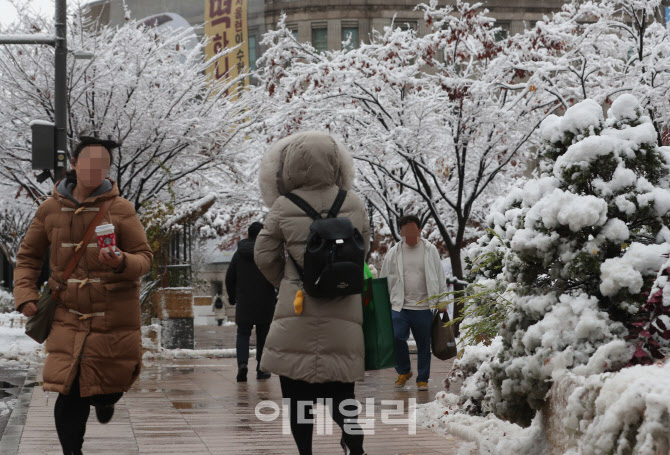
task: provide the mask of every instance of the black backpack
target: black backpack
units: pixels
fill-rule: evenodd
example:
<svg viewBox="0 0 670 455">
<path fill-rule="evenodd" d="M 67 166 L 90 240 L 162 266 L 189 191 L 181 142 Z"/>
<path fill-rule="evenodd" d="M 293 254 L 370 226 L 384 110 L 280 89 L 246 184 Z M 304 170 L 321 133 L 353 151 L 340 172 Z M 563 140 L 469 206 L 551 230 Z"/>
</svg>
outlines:
<svg viewBox="0 0 670 455">
<path fill-rule="evenodd" d="M 323 298 L 328 298 L 359 294 L 363 292 L 365 244 L 362 235 L 353 225 L 349 218 L 336 218 L 347 195 L 346 191 L 340 190 L 335 201 L 325 219 L 304 200 L 295 194 L 290 193 L 285 196 L 301 209 L 314 220 L 310 228 L 304 255 L 304 271 L 293 257 L 291 259 L 298 270 L 305 292 L 312 297 Z"/>
<path fill-rule="evenodd" d="M 217 297 L 215 301 L 215 308 L 218 309 L 222 309 L 224 305 L 223 304 L 223 300 L 219 297 Z"/>
</svg>

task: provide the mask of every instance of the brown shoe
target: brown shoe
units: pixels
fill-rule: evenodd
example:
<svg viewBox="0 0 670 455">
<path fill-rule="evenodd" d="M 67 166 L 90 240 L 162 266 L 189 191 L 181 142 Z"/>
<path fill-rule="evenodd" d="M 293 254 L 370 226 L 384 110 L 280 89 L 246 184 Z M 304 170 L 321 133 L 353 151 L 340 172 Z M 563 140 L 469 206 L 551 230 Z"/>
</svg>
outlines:
<svg viewBox="0 0 670 455">
<path fill-rule="evenodd" d="M 417 382 L 417 387 L 419 391 L 427 391 L 429 390 L 428 383 L 426 382 Z"/>
<path fill-rule="evenodd" d="M 396 389 L 397 388 L 401 388 L 404 387 L 407 381 L 413 376 L 413 372 L 410 372 L 406 374 L 399 374 L 397 379 L 394 385 Z"/>
</svg>

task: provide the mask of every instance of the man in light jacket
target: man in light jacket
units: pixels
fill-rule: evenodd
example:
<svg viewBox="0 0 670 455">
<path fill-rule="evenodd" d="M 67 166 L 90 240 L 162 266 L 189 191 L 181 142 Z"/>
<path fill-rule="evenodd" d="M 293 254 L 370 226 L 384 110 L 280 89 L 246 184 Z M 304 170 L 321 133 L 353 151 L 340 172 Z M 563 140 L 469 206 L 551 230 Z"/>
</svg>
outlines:
<svg viewBox="0 0 670 455">
<path fill-rule="evenodd" d="M 432 296 L 447 293 L 446 279 L 437 247 L 421 237 L 420 219 L 413 215 L 407 215 L 398 220 L 402 241 L 390 249 L 384 260 L 380 277 L 387 278 L 392 307 L 392 315 L 396 348 L 397 371 L 398 377 L 394 386 L 401 389 L 413 375 L 410 361 L 407 341 L 411 330 L 417 345 L 418 357 L 418 375 L 416 380 L 418 391 L 428 390 L 428 382 L 430 375 L 431 349 L 431 328 L 434 311 L 431 311 L 431 304 L 434 309 L 437 302 L 431 301 L 421 302 Z M 439 312 L 445 312 L 447 308 L 442 308 Z"/>
</svg>

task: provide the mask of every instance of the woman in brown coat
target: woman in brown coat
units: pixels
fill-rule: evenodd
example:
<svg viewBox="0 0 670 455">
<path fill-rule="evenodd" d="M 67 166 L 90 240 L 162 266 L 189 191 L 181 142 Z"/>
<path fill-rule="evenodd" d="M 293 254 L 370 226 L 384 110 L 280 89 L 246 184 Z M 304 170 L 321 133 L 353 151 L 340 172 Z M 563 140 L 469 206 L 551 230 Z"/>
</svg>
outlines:
<svg viewBox="0 0 670 455">
<path fill-rule="evenodd" d="M 292 431 L 301 455 L 311 454 L 313 424 L 299 423 L 297 418 L 298 402 L 314 402 L 317 398 L 333 400 L 331 410 L 335 422 L 343 428 L 342 403 L 354 399 L 354 381 L 364 380 L 364 346 L 362 326 L 362 304 L 360 295 L 330 298 L 313 298 L 305 293 L 302 311 L 296 311 L 294 304 L 297 291 L 301 289 L 299 272 L 291 261 L 285 261 L 285 251 L 302 267 L 306 242 L 313 220 L 285 196 L 289 191 L 299 196 L 319 213 L 330 210 L 340 188 L 348 191 L 338 217 L 347 217 L 363 236 L 366 252 L 369 247 L 369 224 L 364 205 L 358 196 L 350 191 L 354 178 L 353 160 L 342 144 L 324 132 L 310 131 L 289 136 L 274 144 L 264 156 L 260 171 L 260 187 L 265 202 L 271 209 L 255 244 L 255 261 L 260 270 L 279 291 L 278 301 L 260 365 L 261 370 L 279 375 L 284 398 L 291 399 L 290 414 Z M 342 446 L 347 454 L 362 455 L 363 435 L 343 430 Z"/>
<path fill-rule="evenodd" d="M 51 331 L 46 343 L 47 356 L 43 372 L 43 390 L 59 392 L 54 411 L 58 435 L 65 454 L 80 454 L 91 404 L 95 407 L 98 420 L 105 424 L 111 419 L 115 404 L 138 377 L 141 366 L 141 328 L 139 299 L 140 277 L 149 272 L 152 256 L 144 230 L 131 203 L 120 197 L 116 183 L 107 178 L 112 158 L 113 142 L 88 137 L 74 151 L 73 166 L 74 172 L 56 185 L 51 197 L 40 205 L 20 248 L 14 278 L 15 307 L 28 317 L 35 313 L 38 296 L 37 282 L 46 252 L 50 251 L 50 276 L 48 284 L 52 290 L 60 290 L 60 297 Z M 100 224 L 114 224 L 118 255 L 98 248 L 95 235 L 85 247 L 86 251 L 65 284 L 61 278 L 67 265 L 103 203 L 111 199 L 111 205 Z"/>
</svg>

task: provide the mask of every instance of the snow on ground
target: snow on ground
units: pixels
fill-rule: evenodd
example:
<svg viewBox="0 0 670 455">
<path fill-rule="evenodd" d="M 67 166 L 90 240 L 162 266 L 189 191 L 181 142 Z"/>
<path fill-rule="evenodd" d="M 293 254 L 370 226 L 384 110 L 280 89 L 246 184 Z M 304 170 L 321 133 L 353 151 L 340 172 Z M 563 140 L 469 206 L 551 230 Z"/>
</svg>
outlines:
<svg viewBox="0 0 670 455">
<path fill-rule="evenodd" d="M 20 313 L 16 312 L 11 313 L 0 313 L 0 327 L 15 328 L 24 328 L 27 318 Z"/>
<path fill-rule="evenodd" d="M 525 429 L 517 425 L 499 419 L 492 414 L 486 417 L 474 416 L 458 412 L 458 395 L 438 391 L 435 401 L 417 406 L 417 426 L 428 429 L 441 434 L 459 438 L 467 442 L 462 447 L 461 453 L 476 453 L 482 455 L 501 455 L 505 454 L 526 455 L 540 455 L 546 452 L 546 442 L 543 438 L 539 419 L 536 418 L 531 427 Z"/>
<path fill-rule="evenodd" d="M 10 413 L 15 406 L 18 400 L 16 399 L 12 399 L 10 400 L 4 401 L 0 401 L 0 416 L 4 416 Z"/>
<path fill-rule="evenodd" d="M 15 364 L 23 364 L 37 362 L 41 362 L 45 356 L 42 346 L 27 336 L 23 328 L 15 328 L 0 326 L 0 365 Z"/>
</svg>

